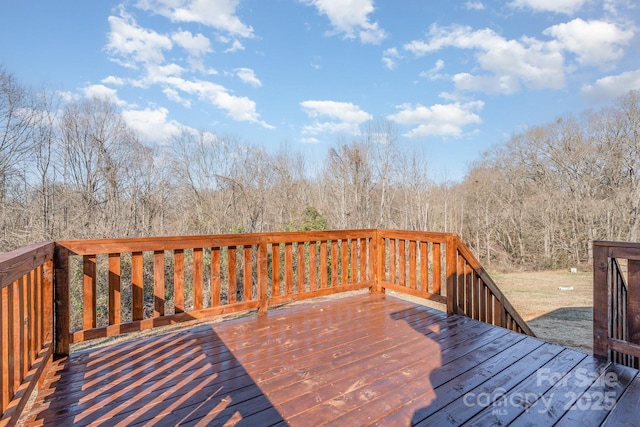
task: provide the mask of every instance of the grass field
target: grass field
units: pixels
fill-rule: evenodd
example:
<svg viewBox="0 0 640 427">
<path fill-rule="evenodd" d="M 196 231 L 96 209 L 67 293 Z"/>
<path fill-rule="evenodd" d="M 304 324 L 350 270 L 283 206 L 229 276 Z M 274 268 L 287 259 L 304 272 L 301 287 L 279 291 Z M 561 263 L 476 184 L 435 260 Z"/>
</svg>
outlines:
<svg viewBox="0 0 640 427">
<path fill-rule="evenodd" d="M 592 272 L 571 273 L 567 271 L 541 271 L 539 272 L 522 272 L 502 274 L 498 273 L 490 273 L 491 276 L 510 301 L 529 325 L 537 336 L 547 341 L 556 343 L 590 353 L 592 349 L 592 306 L 593 302 L 592 287 Z"/>
</svg>

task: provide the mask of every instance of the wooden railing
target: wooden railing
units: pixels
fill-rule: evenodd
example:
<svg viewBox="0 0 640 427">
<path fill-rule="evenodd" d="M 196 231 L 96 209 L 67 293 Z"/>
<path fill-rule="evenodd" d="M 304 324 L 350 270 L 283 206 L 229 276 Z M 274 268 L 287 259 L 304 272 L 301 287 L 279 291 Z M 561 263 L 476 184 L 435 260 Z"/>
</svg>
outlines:
<svg viewBox="0 0 640 427">
<path fill-rule="evenodd" d="M 593 350 L 595 355 L 605 357 L 611 361 L 636 368 L 640 366 L 640 243 L 613 242 L 597 241 L 593 244 L 594 267 L 593 322 L 594 327 Z"/>
<path fill-rule="evenodd" d="M 293 301 L 361 289 L 377 292 L 392 291 L 429 299 L 445 305 L 448 314 L 458 314 L 527 334 L 534 335 L 461 240 L 455 234 L 382 230 L 353 230 L 349 231 L 331 231 L 68 241 L 37 245 L 0 256 L 0 277 L 2 285 L 2 414 L 2 422 L 9 423 L 23 408 L 23 400 L 35 386 L 53 350 L 57 356 L 68 355 L 73 343 L 163 326 L 189 320 L 248 310 L 266 313 L 269 307 Z"/>
<path fill-rule="evenodd" d="M 0 288 L 1 292 L 0 315 L 0 367 L 2 374 L 0 386 L 0 413 L 2 417 L 0 424 L 15 424 L 51 358 L 53 348 L 52 344 L 53 334 L 53 312 L 52 295 L 54 243 L 45 243 L 31 246 L 0 255 Z"/>
<path fill-rule="evenodd" d="M 437 233 L 379 230 L 382 257 L 378 264 L 385 270 L 379 274 L 381 289 L 388 289 L 425 298 L 446 304 L 448 313 L 465 315 L 477 320 L 533 336 L 533 332 L 509 302 L 472 253 L 457 235 L 448 233 Z M 446 289 L 443 289 L 442 283 L 446 283 Z"/>
<path fill-rule="evenodd" d="M 375 230 L 325 232 L 253 234 L 58 242 L 59 261 L 56 271 L 56 301 L 62 301 L 56 326 L 56 354 L 68 354 L 71 343 L 146 329 L 193 319 L 254 309 L 264 313 L 268 306 L 335 293 L 373 287 L 373 258 Z M 82 300 L 70 301 L 72 295 L 82 295 Z"/>
<path fill-rule="evenodd" d="M 443 233 L 379 230 L 379 242 L 381 257 L 378 262 L 380 271 L 379 276 L 379 285 L 382 290 L 391 290 L 432 300 L 446 305 L 445 288 L 442 284 L 446 283 L 445 270 L 445 250 L 448 240 L 451 235 Z"/>
<path fill-rule="evenodd" d="M 447 288 L 448 296 L 447 300 L 448 312 L 463 314 L 471 318 L 532 336 L 536 336 L 481 265 L 473 254 L 456 234 L 450 237 L 456 248 L 447 253 L 447 275 L 448 279 Z"/>
</svg>

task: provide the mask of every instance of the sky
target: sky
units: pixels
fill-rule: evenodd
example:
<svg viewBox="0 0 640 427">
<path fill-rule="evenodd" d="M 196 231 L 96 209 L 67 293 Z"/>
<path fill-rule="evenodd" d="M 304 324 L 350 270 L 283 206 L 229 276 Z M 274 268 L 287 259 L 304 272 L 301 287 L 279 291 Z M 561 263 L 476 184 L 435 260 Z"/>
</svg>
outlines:
<svg viewBox="0 0 640 427">
<path fill-rule="evenodd" d="M 55 88 L 64 100 L 77 101 L 94 96 L 107 97 L 119 106 L 126 121 L 146 143 L 167 145 L 183 131 L 233 137 L 275 152 L 284 148 L 305 154 L 310 168 L 319 163 L 331 146 L 359 138 L 368 123 L 386 121 L 396 126 L 401 148 L 419 151 L 427 157 L 433 180 L 461 180 L 472 163 L 487 149 L 530 127 L 549 123 L 559 117 L 605 107 L 631 89 L 640 89 L 640 4 L 635 0 L 429 0 L 147 0 L 109 1 L 63 0 L 50 1 L 20 0 L 0 3 L 0 64 L 26 86 Z"/>
</svg>

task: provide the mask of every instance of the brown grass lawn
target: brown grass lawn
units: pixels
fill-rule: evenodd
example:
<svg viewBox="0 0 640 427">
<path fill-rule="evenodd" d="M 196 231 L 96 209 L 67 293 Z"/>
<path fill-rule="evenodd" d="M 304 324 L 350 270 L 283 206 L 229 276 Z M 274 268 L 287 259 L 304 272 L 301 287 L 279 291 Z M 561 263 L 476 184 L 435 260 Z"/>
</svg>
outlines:
<svg viewBox="0 0 640 427">
<path fill-rule="evenodd" d="M 592 272 L 571 273 L 567 271 L 540 271 L 542 272 L 490 273 L 493 279 L 539 338 L 583 351 L 592 352 L 592 306 L 593 302 L 592 287 Z M 573 288 L 573 290 L 559 290 L 562 288 Z"/>
</svg>

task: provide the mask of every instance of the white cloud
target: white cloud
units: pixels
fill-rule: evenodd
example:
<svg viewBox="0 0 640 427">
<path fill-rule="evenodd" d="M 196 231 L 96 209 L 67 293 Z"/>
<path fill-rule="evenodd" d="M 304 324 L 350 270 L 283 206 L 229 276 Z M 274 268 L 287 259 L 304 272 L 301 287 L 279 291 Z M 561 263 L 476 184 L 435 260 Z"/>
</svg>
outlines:
<svg viewBox="0 0 640 427">
<path fill-rule="evenodd" d="M 58 91 L 57 93 L 65 103 L 69 103 L 79 101 L 80 97 L 77 93 L 73 93 L 69 91 Z"/>
<path fill-rule="evenodd" d="M 253 31 L 252 27 L 245 24 L 236 16 L 236 10 L 240 0 L 140 0 L 136 3 L 138 8 L 158 14 L 167 17 L 173 22 L 196 23 L 202 24 L 233 35 L 248 38 L 253 36 Z"/>
<path fill-rule="evenodd" d="M 173 120 L 167 122 L 168 110 L 165 108 L 149 109 L 147 108 L 143 110 L 126 110 L 122 111 L 123 117 L 129 126 L 135 130 L 140 138 L 145 142 L 165 144 L 174 136 L 178 135 L 187 127 Z"/>
<path fill-rule="evenodd" d="M 117 94 L 117 90 L 113 89 L 101 84 L 96 84 L 84 87 L 82 91 L 86 98 L 97 98 L 106 99 L 112 102 L 117 105 L 121 106 L 126 105 L 126 102 L 120 99 Z"/>
<path fill-rule="evenodd" d="M 485 106 L 481 100 L 465 103 L 438 104 L 428 107 L 417 103 L 414 107 L 410 104 L 404 104 L 397 107 L 399 111 L 397 113 L 387 116 L 388 119 L 401 125 L 414 126 L 411 130 L 404 135 L 410 138 L 421 138 L 431 136 L 453 136 L 460 137 L 463 133 L 463 127 L 468 125 L 481 123 L 481 118 L 477 113 Z"/>
<path fill-rule="evenodd" d="M 230 45 L 226 50 L 225 48 L 224 53 L 230 53 L 242 50 L 246 50 L 244 46 L 238 39 L 232 38 L 222 35 L 216 35 L 216 41 L 220 43 Z"/>
<path fill-rule="evenodd" d="M 255 87 L 261 87 L 262 83 L 256 76 L 254 70 L 249 68 L 239 68 L 235 70 L 238 77 L 243 82 Z"/>
<path fill-rule="evenodd" d="M 396 59 L 401 59 L 401 56 L 398 51 L 397 48 L 393 47 L 395 48 L 389 48 L 384 51 L 382 60 L 385 65 L 388 69 L 392 70 L 396 68 Z"/>
<path fill-rule="evenodd" d="M 629 90 L 640 89 L 640 69 L 633 71 L 628 71 L 617 75 L 609 76 L 599 79 L 592 85 L 584 85 L 581 91 L 582 95 L 590 101 L 596 103 L 607 102 L 625 95 Z"/>
<path fill-rule="evenodd" d="M 514 79 L 531 88 L 562 88 L 565 84 L 564 58 L 557 42 L 545 43 L 533 38 L 524 37 L 519 40 L 508 40 L 489 29 L 474 30 L 469 27 L 464 26 L 440 27 L 434 24 L 430 29 L 428 41 L 415 40 L 404 45 L 404 49 L 417 56 L 421 56 L 450 47 L 464 49 L 475 50 L 478 63 L 482 69 L 491 73 L 492 78 L 482 77 L 485 83 L 495 83 L 495 85 L 484 87 L 478 84 L 466 86 L 491 93 L 505 93 L 503 83 Z M 469 74 L 465 79 L 459 79 L 460 82 L 469 81 L 469 77 L 476 77 Z M 508 87 L 515 87 L 511 82 Z"/>
<path fill-rule="evenodd" d="M 636 0 L 604 0 L 602 6 L 604 11 L 614 17 L 618 17 L 626 12 L 625 9 L 636 9 Z"/>
<path fill-rule="evenodd" d="M 112 85 L 121 86 L 125 84 L 125 80 L 119 77 L 115 76 L 109 76 L 101 80 L 101 84 L 102 83 L 106 85 L 108 84 Z"/>
<path fill-rule="evenodd" d="M 300 103 L 300 104 L 309 117 L 315 120 L 313 124 L 304 127 L 303 133 L 314 135 L 322 133 L 348 133 L 356 135 L 360 132 L 359 125 L 367 121 L 372 120 L 373 116 L 362 110 L 358 106 L 348 102 L 307 100 Z M 320 121 L 321 118 L 325 118 L 329 121 Z"/>
<path fill-rule="evenodd" d="M 378 26 L 378 22 L 371 22 L 368 17 L 374 10 L 373 0 L 299 0 L 307 5 L 312 5 L 316 7 L 319 13 L 327 16 L 334 28 L 333 33 L 344 33 L 346 38 L 353 38 L 358 37 L 362 43 L 378 44 L 387 37 L 386 32 Z"/>
<path fill-rule="evenodd" d="M 438 59 L 434 65 L 430 70 L 421 72 L 419 77 L 426 78 L 427 78 L 431 80 L 437 80 L 443 78 L 443 77 L 440 73 L 440 71 L 444 68 L 445 64 L 443 60 L 442 59 Z"/>
<path fill-rule="evenodd" d="M 307 138 L 301 138 L 299 141 L 304 144 L 318 144 L 319 142 L 320 141 L 316 138 L 314 137 L 309 137 Z"/>
<path fill-rule="evenodd" d="M 628 45 L 634 37 L 633 31 L 622 29 L 611 23 L 597 20 L 585 21 L 579 18 L 566 23 L 555 25 L 546 29 L 543 34 L 555 37 L 564 49 L 575 54 L 579 63 L 583 65 L 601 65 L 621 58 L 624 53 L 623 46 Z"/>
<path fill-rule="evenodd" d="M 137 68 L 137 63 L 162 63 L 164 60 L 163 50 L 168 50 L 172 48 L 172 42 L 170 38 L 154 31 L 140 27 L 136 23 L 132 18 L 125 15 L 124 17 L 110 16 L 108 19 L 110 26 L 110 31 L 108 35 L 107 51 L 111 54 L 119 58 L 111 58 L 125 67 L 133 68 Z"/>
<path fill-rule="evenodd" d="M 230 53 L 242 50 L 245 50 L 245 48 L 243 44 L 238 40 L 232 40 L 234 41 L 230 44 L 232 45 L 223 52 L 228 53 Z"/>
<path fill-rule="evenodd" d="M 386 67 L 390 70 L 394 70 L 397 65 L 395 60 L 403 58 L 399 53 L 397 48 L 393 47 L 394 48 L 389 48 L 384 51 L 382 60 Z"/>
<path fill-rule="evenodd" d="M 173 34 L 171 37 L 174 42 L 182 47 L 189 52 L 190 55 L 196 57 L 200 57 L 206 53 L 211 51 L 211 45 L 209 39 L 201 34 L 194 35 L 188 31 L 181 31 Z"/>
<path fill-rule="evenodd" d="M 169 86 L 175 93 L 170 94 L 173 96 L 181 91 L 187 94 L 196 96 L 226 111 L 231 118 L 238 121 L 245 121 L 255 123 L 269 129 L 274 127 L 260 119 L 260 115 L 256 111 L 256 105 L 254 101 L 246 97 L 241 97 L 230 94 L 226 88 L 220 85 L 208 81 L 196 80 L 186 80 L 180 77 L 173 76 L 165 78 L 162 82 L 164 86 Z"/>
<path fill-rule="evenodd" d="M 478 10 L 483 10 L 487 7 L 480 1 L 476 0 L 474 1 L 470 0 L 465 3 L 465 7 L 469 10 L 473 10 L 480 11 Z"/>
<path fill-rule="evenodd" d="M 191 108 L 191 101 L 180 96 L 180 94 L 175 90 L 171 88 L 167 87 L 162 90 L 162 91 L 165 95 L 169 99 L 174 102 L 178 103 L 182 105 L 186 108 Z"/>
<path fill-rule="evenodd" d="M 518 79 L 511 75 L 474 75 L 467 73 L 459 73 L 453 76 L 453 81 L 457 90 L 460 91 L 482 91 L 488 93 L 511 94 L 517 93 L 521 87 Z"/>
<path fill-rule="evenodd" d="M 583 7 L 589 0 L 514 0 L 509 5 L 516 8 L 530 9 L 539 12 L 549 12 L 569 14 L 573 14 Z"/>
<path fill-rule="evenodd" d="M 184 73 L 185 69 L 180 65 L 173 63 L 163 65 L 158 65 L 152 64 L 147 67 L 147 75 L 146 79 L 149 83 L 160 82 L 164 81 L 167 77 L 176 76 L 180 76 Z"/>
</svg>

